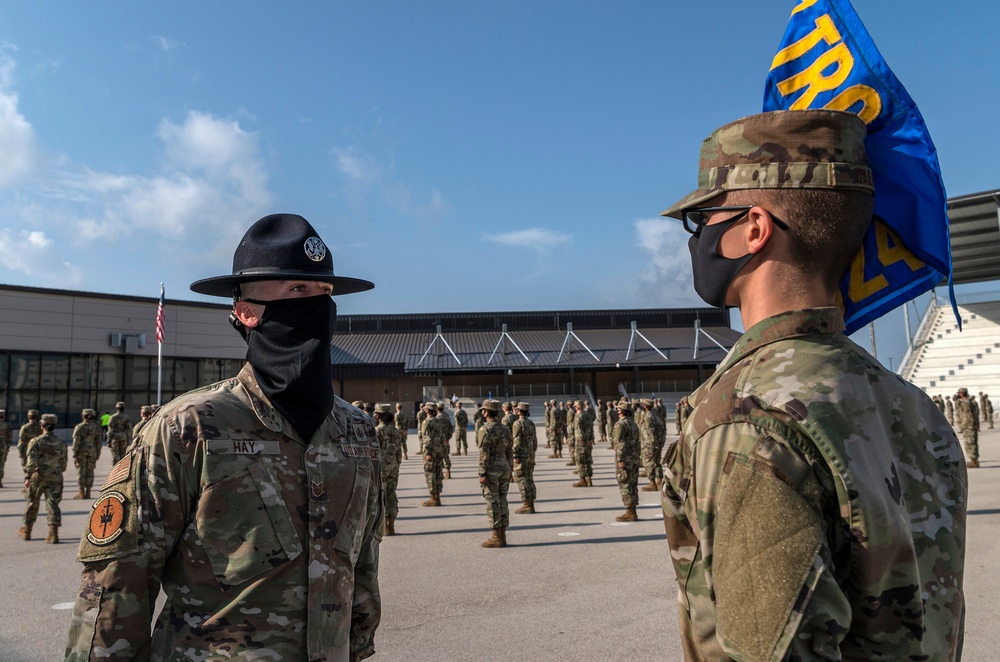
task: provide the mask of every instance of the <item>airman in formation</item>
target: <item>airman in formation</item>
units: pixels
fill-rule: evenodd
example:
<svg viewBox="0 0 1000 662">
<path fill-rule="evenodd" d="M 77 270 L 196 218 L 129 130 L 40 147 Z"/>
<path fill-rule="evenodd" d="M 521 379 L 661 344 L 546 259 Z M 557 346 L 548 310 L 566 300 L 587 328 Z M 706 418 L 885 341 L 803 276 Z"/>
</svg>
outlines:
<svg viewBox="0 0 1000 662">
<path fill-rule="evenodd" d="M 512 425 L 513 451 L 513 477 L 519 487 L 523 504 L 521 508 L 516 509 L 514 514 L 535 514 L 536 487 L 533 479 L 537 447 L 537 437 L 535 424 L 530 418 L 530 405 L 525 402 L 519 402 L 515 407 L 519 418 Z"/>
<path fill-rule="evenodd" d="M 63 474 L 66 468 L 68 455 L 66 443 L 54 434 L 57 418 L 54 414 L 44 414 L 41 421 L 42 433 L 29 443 L 26 453 L 25 471 L 26 507 L 23 525 L 17 534 L 24 540 L 30 540 L 34 523 L 36 521 L 40 500 L 44 496 L 46 501 L 48 530 L 45 543 L 59 543 L 58 532 L 61 522 L 61 512 L 60 505 L 63 488 Z"/>
<path fill-rule="evenodd" d="M 75 426 L 72 435 L 72 452 L 74 465 L 78 472 L 78 491 L 73 499 L 91 499 L 91 491 L 94 480 L 95 467 L 102 449 L 101 432 L 95 410 L 88 408 L 81 411 L 82 422 Z"/>
<path fill-rule="evenodd" d="M 574 432 L 574 457 L 576 469 L 579 480 L 573 483 L 573 487 L 592 487 L 593 468 L 594 418 L 593 414 L 588 408 L 584 408 L 579 400 L 575 403 Z"/>
<path fill-rule="evenodd" d="M 461 401 L 457 402 L 454 414 L 455 418 L 455 454 L 468 455 L 467 433 L 468 423 L 468 414 L 464 409 Z"/>
<path fill-rule="evenodd" d="M 967 468 L 979 468 L 979 454 L 978 435 L 980 427 L 979 417 L 980 413 L 975 398 L 970 398 L 967 388 L 959 388 L 954 400 L 955 416 L 955 425 L 962 432 L 967 459 Z"/>
<path fill-rule="evenodd" d="M 25 480 L 29 477 L 25 469 L 27 458 L 27 452 L 30 442 L 39 436 L 43 433 L 41 422 L 39 420 L 39 413 L 37 409 L 29 409 L 26 414 L 27 422 L 20 427 L 17 447 L 21 464 Z"/>
<path fill-rule="evenodd" d="M 513 444 L 510 431 L 497 420 L 500 415 L 500 403 L 495 400 L 484 400 L 481 407 L 486 421 L 476 435 L 479 449 L 479 480 L 487 506 L 487 516 L 492 533 L 491 538 L 481 544 L 486 548 L 507 547 L 506 530 L 509 525 L 509 513 L 507 495 L 513 462 Z"/>
<path fill-rule="evenodd" d="M 390 411 L 388 404 L 377 404 L 374 409 L 374 414 L 377 420 L 375 430 L 381 452 L 382 495 L 385 506 L 385 514 L 384 535 L 389 536 L 395 535 L 394 523 L 398 513 L 397 486 L 405 436 L 394 424 L 395 417 Z"/>
<path fill-rule="evenodd" d="M 665 425 L 656 408 L 656 404 L 652 399 L 645 398 L 640 401 L 644 414 L 639 426 L 641 442 L 641 457 L 646 476 L 650 482 L 643 487 L 642 491 L 659 491 L 663 478 L 662 457 L 665 440 Z"/>
<path fill-rule="evenodd" d="M 12 437 L 12 431 L 10 425 L 6 419 L 6 411 L 0 408 L 0 489 L 3 485 L 4 469 Z"/>
<path fill-rule="evenodd" d="M 638 489 L 638 471 L 640 464 L 640 444 L 639 431 L 633 419 L 633 410 L 631 402 L 622 399 L 616 406 L 618 417 L 612 432 L 611 444 L 615 454 L 615 467 L 616 477 L 625 510 L 623 514 L 616 517 L 617 522 L 637 521 Z"/>
<path fill-rule="evenodd" d="M 126 449 L 133 438 L 133 424 L 130 418 L 124 413 L 125 403 L 120 401 L 115 404 L 116 413 L 111 416 L 108 423 L 107 438 L 109 447 L 112 454 L 112 462 L 116 464 L 125 454 Z"/>
<path fill-rule="evenodd" d="M 395 406 L 396 411 L 394 417 L 394 424 L 396 428 L 402 432 L 402 442 L 401 447 L 404 460 L 408 459 L 408 449 L 407 445 L 408 431 L 408 419 L 402 410 L 402 404 L 397 402 Z"/>
<path fill-rule="evenodd" d="M 425 402 L 423 406 L 424 418 L 419 429 L 420 447 L 420 452 L 424 460 L 424 471 L 430 498 L 421 505 L 435 507 L 441 505 L 440 497 L 443 485 L 443 474 L 448 451 L 448 443 L 444 428 L 437 416 L 437 402 Z"/>
</svg>

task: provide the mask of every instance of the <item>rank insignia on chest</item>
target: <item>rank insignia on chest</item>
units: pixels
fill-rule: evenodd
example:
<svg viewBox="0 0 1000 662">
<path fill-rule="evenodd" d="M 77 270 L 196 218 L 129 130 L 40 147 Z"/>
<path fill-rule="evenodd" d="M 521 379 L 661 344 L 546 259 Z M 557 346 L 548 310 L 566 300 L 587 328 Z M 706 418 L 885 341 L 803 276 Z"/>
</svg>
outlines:
<svg viewBox="0 0 1000 662">
<path fill-rule="evenodd" d="M 325 485 L 323 481 L 317 481 L 311 479 L 310 482 L 311 493 L 314 500 L 325 500 L 327 495 Z"/>
<path fill-rule="evenodd" d="M 366 427 L 363 423 L 352 423 L 352 429 L 354 438 L 358 441 L 364 441 L 368 438 Z"/>
<path fill-rule="evenodd" d="M 87 536 L 88 540 L 95 545 L 103 546 L 111 543 L 122 534 L 125 520 L 125 511 L 128 501 L 122 493 L 115 491 L 103 493 L 93 505 L 88 527 Z"/>
</svg>

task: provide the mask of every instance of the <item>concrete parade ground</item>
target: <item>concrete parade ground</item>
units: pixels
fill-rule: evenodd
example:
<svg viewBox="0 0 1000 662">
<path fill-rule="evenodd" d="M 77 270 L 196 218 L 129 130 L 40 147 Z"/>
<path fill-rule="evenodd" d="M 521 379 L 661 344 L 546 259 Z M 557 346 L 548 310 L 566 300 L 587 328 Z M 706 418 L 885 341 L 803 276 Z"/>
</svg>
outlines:
<svg viewBox="0 0 1000 662">
<path fill-rule="evenodd" d="M 516 484 L 511 483 L 508 549 L 484 549 L 479 544 L 488 538 L 485 504 L 477 479 L 477 451 L 470 433 L 470 455 L 453 458 L 452 480 L 445 480 L 441 508 L 420 507 L 427 496 L 420 458 L 413 454 L 403 463 L 399 483 L 400 508 L 395 535 L 381 544 L 382 623 L 376 635 L 376 660 L 682 660 L 676 623 L 676 593 L 657 492 L 640 492 L 639 522 L 619 523 L 614 520 L 623 510 L 613 471 L 613 456 L 607 444 L 596 442 L 594 488 L 572 488 L 576 477 L 564 459 L 549 459 L 541 424 L 536 478 L 538 497 L 535 516 L 512 514 L 521 504 Z M 0 662 L 46 661 L 62 659 L 69 619 L 81 568 L 74 556 L 90 507 L 89 501 L 73 500 L 77 485 L 72 465 L 66 475 L 60 545 L 45 544 L 45 509 L 42 503 L 32 542 L 17 538 L 24 508 L 18 452 L 12 447 L 7 459 L 0 508 Z M 980 439 L 982 469 L 970 470 L 969 528 L 965 583 L 968 608 L 964 660 L 995 660 L 1000 652 L 1000 556 L 1000 429 L 982 431 Z M 106 447 L 99 463 L 95 485 L 101 485 L 112 463 Z M 416 448 L 415 434 L 409 434 L 409 447 Z"/>
</svg>

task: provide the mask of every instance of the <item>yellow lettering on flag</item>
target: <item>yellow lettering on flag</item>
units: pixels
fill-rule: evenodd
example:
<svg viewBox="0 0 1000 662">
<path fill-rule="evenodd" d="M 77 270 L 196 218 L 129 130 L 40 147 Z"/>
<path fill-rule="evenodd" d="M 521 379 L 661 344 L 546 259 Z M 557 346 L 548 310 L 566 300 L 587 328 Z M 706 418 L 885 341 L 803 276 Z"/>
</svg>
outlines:
<svg viewBox="0 0 1000 662">
<path fill-rule="evenodd" d="M 785 96 L 803 88 L 807 88 L 805 92 L 789 106 L 789 110 L 798 110 L 807 109 L 821 92 L 835 90 L 847 79 L 854 64 L 854 58 L 845 44 L 840 42 L 817 58 L 807 69 L 777 84 L 778 92 Z M 835 64 L 836 69 L 829 75 L 824 75 L 824 71 Z"/>
<path fill-rule="evenodd" d="M 875 257 L 884 269 L 902 261 L 914 272 L 926 265 L 904 246 L 897 236 L 887 225 L 876 219 L 875 223 L 876 253 Z M 848 296 L 853 303 L 857 304 L 872 296 L 888 286 L 888 282 L 882 272 L 865 281 L 866 248 L 862 247 L 851 262 L 848 288 Z"/>
<path fill-rule="evenodd" d="M 926 265 L 905 247 L 896 234 L 886 225 L 876 220 L 875 225 L 875 233 L 879 262 L 886 268 L 903 260 L 912 271 L 916 271 Z M 890 246 L 890 239 L 893 244 Z"/>
<path fill-rule="evenodd" d="M 771 70 L 772 70 L 802 56 L 822 41 L 831 46 L 842 41 L 842 37 L 829 16 L 825 14 L 815 20 L 816 28 L 800 40 L 779 51 L 772 60 Z"/>
<path fill-rule="evenodd" d="M 792 14 L 793 15 L 797 13 L 814 5 L 818 0 L 801 0 L 801 2 L 793 9 Z"/>
<path fill-rule="evenodd" d="M 863 106 L 857 113 L 866 124 L 870 124 L 879 114 L 882 108 L 882 101 L 877 91 L 870 87 L 862 84 L 858 84 L 845 89 L 824 106 L 828 109 L 846 111 L 857 103 L 862 102 Z"/>
</svg>

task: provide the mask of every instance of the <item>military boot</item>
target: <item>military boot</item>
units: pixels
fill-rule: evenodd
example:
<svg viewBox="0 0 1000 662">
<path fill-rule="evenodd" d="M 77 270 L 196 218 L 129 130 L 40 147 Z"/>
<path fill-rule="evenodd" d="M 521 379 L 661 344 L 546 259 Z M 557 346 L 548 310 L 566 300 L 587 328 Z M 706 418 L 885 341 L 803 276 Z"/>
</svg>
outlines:
<svg viewBox="0 0 1000 662">
<path fill-rule="evenodd" d="M 432 507 L 436 507 L 441 505 L 440 499 L 438 495 L 432 494 L 428 500 L 422 503 L 423 506 Z"/>
<path fill-rule="evenodd" d="M 592 481 L 592 477 L 588 476 L 586 479 L 587 487 L 591 487 L 593 486 Z"/>
<path fill-rule="evenodd" d="M 446 479 L 451 479 L 452 477 L 450 468 L 446 468 Z"/>
<path fill-rule="evenodd" d="M 406 452 L 404 452 L 403 455 L 403 460 L 407 460 L 408 458 L 408 456 Z"/>
<path fill-rule="evenodd" d="M 91 497 L 91 487 L 87 487 L 84 491 L 84 498 L 86 499 L 90 499 Z"/>
<path fill-rule="evenodd" d="M 387 518 L 385 522 L 384 533 L 385 536 L 391 536 L 395 535 L 394 524 L 394 520 Z"/>
<path fill-rule="evenodd" d="M 45 543 L 55 544 L 59 543 L 58 533 L 59 525 L 49 524 L 48 531 L 48 535 L 45 540 Z"/>
<path fill-rule="evenodd" d="M 980 464 L 978 459 L 970 460 L 967 464 L 967 468 L 980 468 Z"/>
<path fill-rule="evenodd" d="M 643 491 L 651 492 L 653 491 L 657 491 L 657 485 L 655 481 L 651 481 L 649 484 L 640 488 Z"/>
<path fill-rule="evenodd" d="M 21 527 L 18 532 L 18 536 L 25 540 L 31 540 L 31 535 L 32 531 L 33 523 L 31 524 L 26 524 Z"/>
<path fill-rule="evenodd" d="M 587 487 L 588 485 L 588 481 L 586 477 L 582 478 L 578 481 L 573 483 L 571 487 Z"/>
<path fill-rule="evenodd" d="M 616 517 L 616 521 L 623 522 L 638 521 L 638 519 L 635 507 L 631 507 L 626 509 L 625 513 Z"/>
<path fill-rule="evenodd" d="M 78 491 L 73 497 L 74 500 L 84 499 L 85 497 L 84 488 L 81 487 Z"/>
<path fill-rule="evenodd" d="M 506 531 L 506 527 L 502 527 L 499 529 L 500 533 L 500 537 L 502 542 L 502 546 L 505 547 L 507 546 Z"/>
<path fill-rule="evenodd" d="M 559 457 L 559 455 L 555 451 L 547 457 L 549 457 L 551 459 L 555 459 Z"/>
<path fill-rule="evenodd" d="M 505 546 L 501 537 L 501 529 L 492 529 L 492 537 L 488 540 L 481 543 L 481 546 L 485 548 L 499 548 Z"/>
<path fill-rule="evenodd" d="M 566 466 L 576 466 L 576 463 L 573 461 L 571 461 L 566 463 Z"/>
</svg>

